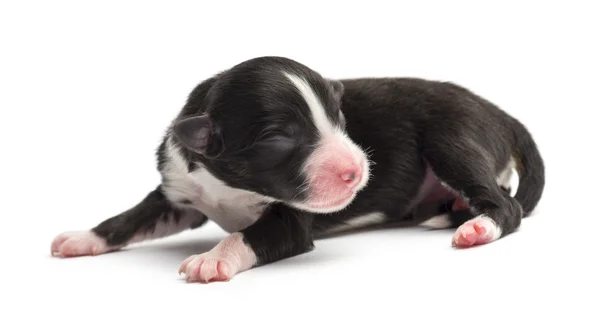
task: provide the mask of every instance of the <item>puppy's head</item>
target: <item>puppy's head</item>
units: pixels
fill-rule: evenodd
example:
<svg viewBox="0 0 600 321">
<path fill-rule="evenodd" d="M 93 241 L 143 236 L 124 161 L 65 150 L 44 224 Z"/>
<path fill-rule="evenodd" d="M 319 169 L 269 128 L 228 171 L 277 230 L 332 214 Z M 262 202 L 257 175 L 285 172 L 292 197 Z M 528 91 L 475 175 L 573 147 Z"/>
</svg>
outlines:
<svg viewBox="0 0 600 321">
<path fill-rule="evenodd" d="M 345 130 L 345 120 L 340 104 L 344 88 L 340 82 L 327 80 L 314 71 L 295 61 L 278 57 L 261 57 L 244 62 L 219 75 L 197 108 L 201 111 L 194 115 L 183 117 L 174 123 L 173 132 L 181 144 L 199 157 L 204 165 L 212 174 L 232 187 L 251 191 L 300 209 L 317 213 L 329 213 L 341 210 L 350 204 L 358 193 L 367 183 L 369 176 L 369 164 L 366 154 L 350 139 Z"/>
</svg>

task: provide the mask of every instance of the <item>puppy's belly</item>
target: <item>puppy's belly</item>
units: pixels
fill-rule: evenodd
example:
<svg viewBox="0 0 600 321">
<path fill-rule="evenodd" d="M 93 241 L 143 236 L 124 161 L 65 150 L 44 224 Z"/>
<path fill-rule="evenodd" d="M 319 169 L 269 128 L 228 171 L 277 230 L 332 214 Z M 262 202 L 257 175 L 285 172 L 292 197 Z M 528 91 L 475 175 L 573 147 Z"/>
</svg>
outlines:
<svg viewBox="0 0 600 321">
<path fill-rule="evenodd" d="M 426 174 L 418 194 L 415 200 L 413 209 L 420 213 L 419 215 L 432 215 L 439 214 L 439 207 L 455 199 L 459 201 L 456 203 L 464 204 L 466 203 L 457 192 L 453 190 L 436 177 L 431 167 L 427 166 Z"/>
</svg>

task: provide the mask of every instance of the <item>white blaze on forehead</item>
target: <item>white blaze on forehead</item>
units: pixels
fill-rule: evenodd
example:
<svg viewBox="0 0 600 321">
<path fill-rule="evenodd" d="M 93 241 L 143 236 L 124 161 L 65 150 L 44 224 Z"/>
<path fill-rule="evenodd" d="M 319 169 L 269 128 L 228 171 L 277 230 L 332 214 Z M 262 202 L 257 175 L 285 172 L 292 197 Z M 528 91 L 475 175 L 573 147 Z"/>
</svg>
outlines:
<svg viewBox="0 0 600 321">
<path fill-rule="evenodd" d="M 293 202 L 294 207 L 317 213 L 327 213 L 344 209 L 355 197 L 348 198 L 344 204 L 337 204 L 339 198 L 349 194 L 350 190 L 345 182 L 340 179 L 339 173 L 349 170 L 357 171 L 360 179 L 357 185 L 352 188 L 356 191 L 365 187 L 369 177 L 369 163 L 365 153 L 347 134 L 344 128 L 332 122 L 327 116 L 324 103 L 304 77 L 283 71 L 282 72 L 296 89 L 305 101 L 311 114 L 312 120 L 319 134 L 319 144 L 306 160 L 304 166 L 310 186 L 310 191 L 309 201 L 297 203 Z M 322 204 L 334 203 L 339 205 L 328 206 Z M 377 219 L 377 214 L 371 217 Z"/>
<path fill-rule="evenodd" d="M 306 102 L 310 110 L 314 122 L 319 132 L 324 136 L 328 136 L 333 135 L 336 131 L 326 114 L 324 106 L 319 98 L 306 80 L 296 75 L 285 72 L 282 73 L 291 81 L 298 90 Z"/>
</svg>

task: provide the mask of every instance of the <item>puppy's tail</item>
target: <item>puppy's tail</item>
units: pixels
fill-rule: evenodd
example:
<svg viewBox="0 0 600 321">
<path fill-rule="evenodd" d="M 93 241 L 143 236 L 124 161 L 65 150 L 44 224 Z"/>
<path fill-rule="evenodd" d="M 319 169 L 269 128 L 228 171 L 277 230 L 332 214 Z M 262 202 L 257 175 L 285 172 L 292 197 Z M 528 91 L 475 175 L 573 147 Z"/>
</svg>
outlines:
<svg viewBox="0 0 600 321">
<path fill-rule="evenodd" d="M 513 131 L 515 138 L 516 146 L 513 156 L 516 162 L 516 168 L 519 178 L 518 188 L 514 197 L 521 205 L 523 209 L 523 217 L 528 217 L 540 201 L 545 185 L 545 166 L 537 146 L 529 132 L 522 123 L 513 118 Z"/>
</svg>

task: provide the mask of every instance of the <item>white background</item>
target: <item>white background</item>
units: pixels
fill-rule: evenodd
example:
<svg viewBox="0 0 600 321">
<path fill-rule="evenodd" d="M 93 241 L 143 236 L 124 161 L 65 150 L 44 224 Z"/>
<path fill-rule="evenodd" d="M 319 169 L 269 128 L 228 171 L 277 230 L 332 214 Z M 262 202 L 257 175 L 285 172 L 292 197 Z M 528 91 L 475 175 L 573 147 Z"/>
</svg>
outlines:
<svg viewBox="0 0 600 321">
<path fill-rule="evenodd" d="M 537 2 L 399 2 L 379 3 L 375 1 L 309 4 L 305 1 L 272 3 L 209 1 L 184 5 L 180 2 L 76 1 L 3 1 L 0 7 L 1 208 L 2 270 L 0 319 L 121 320 L 188 320 L 287 319 L 345 320 L 351 317 L 374 320 L 509 319 L 553 316 L 578 320 L 598 320 L 598 240 L 597 169 L 599 87 L 598 12 L 591 1 Z M 316 242 L 316 249 L 311 253 L 239 274 L 228 283 L 188 284 L 176 272 L 183 258 L 209 249 L 227 234 L 211 223 L 204 228 L 114 254 L 90 258 L 64 259 L 50 258 L 50 242 L 62 231 L 87 229 L 137 203 L 159 182 L 153 154 L 167 125 L 182 106 L 190 90 L 202 80 L 243 60 L 262 55 L 279 55 L 294 58 L 328 77 L 409 76 L 454 81 L 493 101 L 525 123 L 537 141 L 547 164 L 547 188 L 535 215 L 525 220 L 519 232 L 490 245 L 467 250 L 453 250 L 450 245 L 452 231 L 392 230 L 364 233 Z"/>
</svg>

